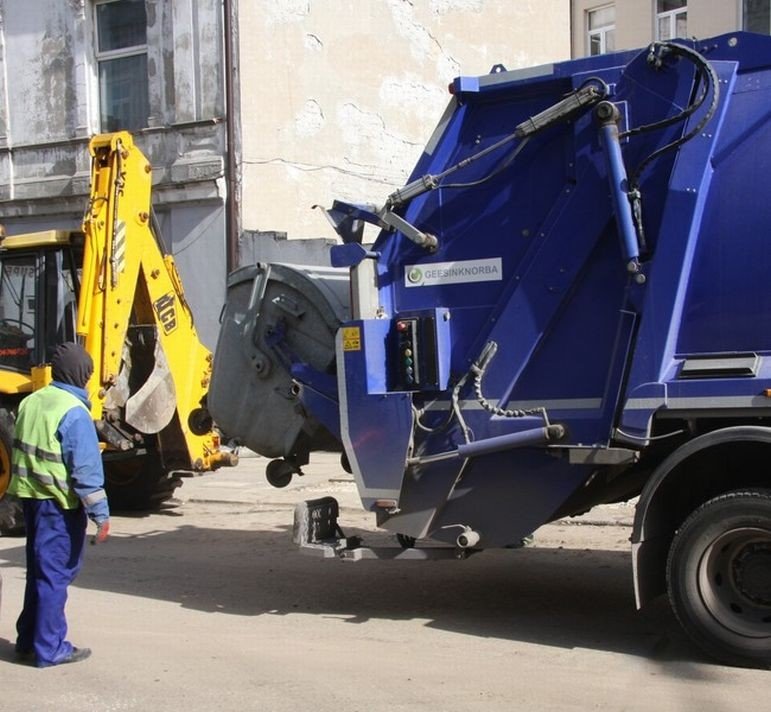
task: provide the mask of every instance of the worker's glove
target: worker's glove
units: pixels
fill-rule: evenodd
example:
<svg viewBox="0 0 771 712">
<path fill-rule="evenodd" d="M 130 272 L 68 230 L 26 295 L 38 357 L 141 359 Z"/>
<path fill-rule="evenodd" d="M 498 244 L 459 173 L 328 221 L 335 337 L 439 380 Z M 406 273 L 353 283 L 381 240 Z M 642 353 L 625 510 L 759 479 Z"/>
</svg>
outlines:
<svg viewBox="0 0 771 712">
<path fill-rule="evenodd" d="M 92 540 L 92 544 L 100 544 L 105 542 L 108 538 L 110 531 L 110 523 L 109 519 L 108 519 L 97 525 L 97 531 L 95 535 Z"/>
</svg>

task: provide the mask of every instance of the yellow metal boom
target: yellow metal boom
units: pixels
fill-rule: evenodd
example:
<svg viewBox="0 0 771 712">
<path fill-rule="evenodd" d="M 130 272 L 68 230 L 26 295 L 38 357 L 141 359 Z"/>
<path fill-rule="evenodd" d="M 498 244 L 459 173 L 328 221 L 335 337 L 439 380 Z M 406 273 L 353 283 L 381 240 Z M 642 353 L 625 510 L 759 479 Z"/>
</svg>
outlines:
<svg viewBox="0 0 771 712">
<path fill-rule="evenodd" d="M 152 227 L 151 210 L 152 167 L 126 131 L 95 136 L 89 144 L 92 158 L 91 192 L 83 223 L 85 238 L 83 265 L 77 317 L 77 332 L 95 362 L 95 372 L 89 384 L 94 419 L 98 421 L 116 409 L 134 429 L 145 434 L 158 433 L 160 453 L 173 453 L 178 460 L 186 449 L 189 469 L 208 470 L 224 464 L 217 437 L 212 432 L 204 408 L 211 371 L 212 354 L 200 343 L 172 256 L 164 254 Z M 138 365 L 132 354 L 142 347 L 152 349 L 152 365 L 144 364 L 143 384 L 136 385 Z"/>
</svg>

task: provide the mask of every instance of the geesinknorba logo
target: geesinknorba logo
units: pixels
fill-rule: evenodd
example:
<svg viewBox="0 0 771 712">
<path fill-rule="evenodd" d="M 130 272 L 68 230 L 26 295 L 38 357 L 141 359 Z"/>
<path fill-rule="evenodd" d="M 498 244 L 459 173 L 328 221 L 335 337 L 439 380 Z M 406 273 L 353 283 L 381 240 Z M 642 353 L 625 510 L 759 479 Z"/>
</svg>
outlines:
<svg viewBox="0 0 771 712">
<path fill-rule="evenodd" d="M 410 283 L 416 284 L 422 281 L 423 277 L 423 273 L 421 269 L 417 267 L 413 267 L 413 268 L 409 270 L 407 277 Z"/>
<path fill-rule="evenodd" d="M 404 265 L 405 287 L 426 287 L 451 284 L 496 281 L 503 280 L 502 261 L 500 257 L 475 260 L 459 260 L 448 262 L 427 263 L 419 265 Z"/>
</svg>

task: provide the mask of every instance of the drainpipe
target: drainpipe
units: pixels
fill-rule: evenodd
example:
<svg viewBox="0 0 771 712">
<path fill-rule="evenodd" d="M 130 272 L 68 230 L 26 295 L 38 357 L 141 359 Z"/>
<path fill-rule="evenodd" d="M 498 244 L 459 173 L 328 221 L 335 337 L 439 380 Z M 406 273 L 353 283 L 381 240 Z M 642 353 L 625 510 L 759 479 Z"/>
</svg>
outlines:
<svg viewBox="0 0 771 712">
<path fill-rule="evenodd" d="M 239 158 L 241 149 L 239 117 L 240 113 L 239 91 L 238 32 L 238 13 L 237 0 L 223 0 L 223 22 L 224 44 L 226 129 L 225 175 L 227 190 L 225 223 L 226 233 L 226 267 L 228 274 L 238 267 L 240 226 L 240 195 Z"/>
</svg>

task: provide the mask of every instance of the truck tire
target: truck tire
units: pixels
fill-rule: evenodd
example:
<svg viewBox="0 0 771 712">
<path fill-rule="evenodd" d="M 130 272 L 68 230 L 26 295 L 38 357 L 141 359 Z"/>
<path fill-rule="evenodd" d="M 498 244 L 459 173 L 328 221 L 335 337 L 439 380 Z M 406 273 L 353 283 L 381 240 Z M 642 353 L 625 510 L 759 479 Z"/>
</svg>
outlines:
<svg viewBox="0 0 771 712">
<path fill-rule="evenodd" d="M 13 413 L 6 408 L 0 408 L 0 536 L 18 536 L 24 534 L 24 523 L 22 507 L 18 499 L 5 493 L 10 482 L 11 468 L 11 453 L 14 424 Z"/>
<path fill-rule="evenodd" d="M 163 470 L 156 455 L 150 453 L 144 456 L 135 456 L 127 459 L 105 460 L 105 487 L 111 511 L 149 511 L 172 505 L 174 491 L 183 483 L 179 476 Z"/>
<path fill-rule="evenodd" d="M 710 656 L 727 664 L 756 667 L 771 665 L 771 490 L 752 489 L 726 493 L 708 501 L 691 514 L 678 531 L 671 545 L 667 565 L 667 583 L 670 602 L 681 625 L 696 644 Z"/>
</svg>

